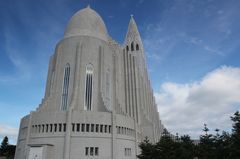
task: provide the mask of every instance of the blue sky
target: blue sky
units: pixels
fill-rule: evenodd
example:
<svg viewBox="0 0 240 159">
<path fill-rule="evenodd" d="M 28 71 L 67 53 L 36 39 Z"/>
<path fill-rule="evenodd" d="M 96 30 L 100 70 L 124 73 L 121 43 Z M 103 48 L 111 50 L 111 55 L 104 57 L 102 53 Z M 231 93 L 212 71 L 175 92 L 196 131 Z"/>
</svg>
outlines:
<svg viewBox="0 0 240 159">
<path fill-rule="evenodd" d="M 102 17 L 107 27 L 109 33 L 118 43 L 123 43 L 131 13 L 133 14 L 138 26 L 144 45 L 150 78 L 162 120 L 166 127 L 173 133 L 179 132 L 181 134 L 187 133 L 195 138 L 200 135 L 203 123 L 208 123 L 212 129 L 218 128 L 228 130 L 232 127 L 229 117 L 235 111 L 240 109 L 240 51 L 240 15 L 239 11 L 240 1 L 236 0 L 133 0 L 80 0 L 43 0 L 39 1 L 25 0 L 9 0 L 0 2 L 0 83 L 0 136 L 9 135 L 13 144 L 16 139 L 20 118 L 36 108 L 41 101 L 44 94 L 49 58 L 53 53 L 57 42 L 63 37 L 64 30 L 70 18 L 74 13 L 90 4 Z"/>
</svg>

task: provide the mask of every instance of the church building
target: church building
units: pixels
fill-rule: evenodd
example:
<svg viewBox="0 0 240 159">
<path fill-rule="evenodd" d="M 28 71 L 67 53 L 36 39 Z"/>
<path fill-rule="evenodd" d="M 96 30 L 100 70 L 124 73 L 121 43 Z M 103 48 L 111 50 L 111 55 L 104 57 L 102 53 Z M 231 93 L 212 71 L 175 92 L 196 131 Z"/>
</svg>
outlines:
<svg viewBox="0 0 240 159">
<path fill-rule="evenodd" d="M 136 159 L 137 155 L 141 153 L 138 145 L 146 137 L 154 143 L 160 140 L 162 130 L 162 126 L 148 75 L 143 45 L 141 39 L 137 26 L 133 17 L 131 16 L 124 44 L 119 44 L 112 39 L 108 34 L 107 28 L 99 14 L 88 6 L 74 14 L 67 25 L 63 38 L 56 44 L 55 53 L 50 57 L 45 93 L 43 100 L 36 110 L 27 115 L 21 119 L 15 157 L 15 159 Z"/>
</svg>

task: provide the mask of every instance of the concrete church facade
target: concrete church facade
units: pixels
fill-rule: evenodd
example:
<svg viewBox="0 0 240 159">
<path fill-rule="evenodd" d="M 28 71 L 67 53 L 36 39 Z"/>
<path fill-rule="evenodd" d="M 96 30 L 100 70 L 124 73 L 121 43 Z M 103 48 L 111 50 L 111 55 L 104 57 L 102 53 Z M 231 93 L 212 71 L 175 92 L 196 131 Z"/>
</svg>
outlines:
<svg viewBox="0 0 240 159">
<path fill-rule="evenodd" d="M 161 124 L 155 101 L 148 77 L 142 41 L 133 17 L 130 20 L 126 37 L 123 45 L 119 44 L 110 38 L 105 25 L 99 14 L 89 7 L 79 11 L 71 18 L 67 27 L 63 38 L 57 45 L 54 53 L 50 59 L 45 94 L 42 102 L 37 109 L 21 119 L 20 127 L 16 150 L 15 159 L 86 159 L 90 158 L 107 159 L 137 159 L 136 155 L 140 153 L 138 145 L 146 136 L 153 142 L 157 142 L 161 136 Z"/>
</svg>

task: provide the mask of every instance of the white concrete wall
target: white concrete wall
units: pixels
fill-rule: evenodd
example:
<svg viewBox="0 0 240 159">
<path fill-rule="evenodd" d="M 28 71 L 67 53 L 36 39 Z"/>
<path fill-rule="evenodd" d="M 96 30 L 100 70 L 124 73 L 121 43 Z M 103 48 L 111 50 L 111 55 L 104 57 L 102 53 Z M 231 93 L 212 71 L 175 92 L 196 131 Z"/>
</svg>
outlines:
<svg viewBox="0 0 240 159">
<path fill-rule="evenodd" d="M 159 139 L 160 133 L 159 129 L 160 123 L 147 71 L 142 43 L 135 22 L 131 18 L 128 34 L 124 46 L 121 46 L 109 38 L 99 38 L 99 36 L 87 35 L 75 36 L 77 35 L 66 36 L 56 46 L 55 52 L 50 61 L 45 96 L 37 110 L 22 119 L 20 127 L 15 159 L 25 159 L 28 155 L 31 146 L 44 146 L 43 152 L 46 158 L 57 159 L 97 158 L 102 159 L 119 159 L 128 158 L 135 159 L 139 151 L 138 144 L 147 135 L 152 142 L 156 142 Z M 88 111 L 84 110 L 86 67 L 89 63 L 93 65 L 94 69 L 93 77 L 92 110 Z M 70 63 L 70 77 L 68 95 L 68 107 L 67 111 L 60 111 L 63 84 L 64 70 L 67 63 Z M 85 157 L 85 147 L 99 147 L 99 157 Z M 110 105 L 106 101 L 106 73 L 108 70 L 110 74 Z M 93 125 L 94 131 L 86 132 L 86 127 L 84 132 L 75 130 L 78 124 L 88 124 Z M 139 45 L 140 50 L 136 51 L 123 52 L 127 45 L 131 51 L 131 41 Z M 107 132 L 96 132 L 96 125 L 106 127 Z M 125 149 L 131 150 L 131 154 L 127 156 L 125 154 Z M 56 125 L 56 130 L 50 132 L 50 125 L 54 130 Z M 95 20 L 97 17 L 93 11 Z M 74 131 L 72 125 L 76 125 Z M 95 22 L 90 22 L 91 26 Z"/>
</svg>

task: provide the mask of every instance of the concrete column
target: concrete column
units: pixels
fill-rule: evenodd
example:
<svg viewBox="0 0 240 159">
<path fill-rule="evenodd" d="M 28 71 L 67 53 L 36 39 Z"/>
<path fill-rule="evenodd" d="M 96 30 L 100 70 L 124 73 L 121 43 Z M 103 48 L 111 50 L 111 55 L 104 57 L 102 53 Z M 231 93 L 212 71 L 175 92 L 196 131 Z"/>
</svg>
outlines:
<svg viewBox="0 0 240 159">
<path fill-rule="evenodd" d="M 138 132 L 137 134 L 138 130 L 137 124 L 136 120 L 134 120 L 134 124 L 135 136 L 135 155 L 139 154 L 138 153 L 137 149 L 138 151 Z"/>
<path fill-rule="evenodd" d="M 132 88 L 131 75 L 131 54 L 129 54 L 128 57 L 128 78 L 129 88 L 128 86 L 129 94 L 129 104 L 130 116 L 133 117 L 132 102 L 132 90 L 131 92 Z"/>
<path fill-rule="evenodd" d="M 29 151 L 28 152 L 29 147 L 29 143 L 31 131 L 32 117 L 33 112 L 30 112 L 28 124 L 27 134 L 26 139 L 25 149 L 25 153 L 24 153 L 26 158 L 27 158 Z M 20 128 L 21 130 L 21 127 Z"/>
<path fill-rule="evenodd" d="M 127 80 L 126 76 L 127 72 L 126 65 L 126 51 L 124 48 L 123 53 L 123 60 L 124 72 L 123 76 L 124 78 L 124 82 L 123 80 L 124 84 L 124 94 L 125 100 L 124 98 L 125 104 L 124 102 L 125 106 L 125 112 L 127 116 L 128 112 L 127 99 L 127 83 L 126 78 Z"/>
<path fill-rule="evenodd" d="M 79 102 L 78 98 L 79 94 L 80 81 L 79 83 L 80 79 L 80 67 L 81 61 L 82 47 L 84 47 L 80 44 L 79 43 L 76 49 L 75 60 L 74 76 L 72 77 L 74 77 L 73 84 L 73 88 L 72 92 L 73 91 L 70 102 L 69 103 L 68 107 L 72 107 L 72 109 L 76 109 L 76 105 L 77 107 Z"/>
<path fill-rule="evenodd" d="M 114 80 L 113 87 L 113 103 L 114 105 L 112 111 L 112 115 L 111 113 L 112 117 L 112 154 L 111 152 L 112 156 L 112 159 L 116 159 L 116 114 L 115 109 L 117 105 L 116 94 L 116 70 L 115 72 L 116 67 L 116 65 L 115 67 L 116 61 L 115 56 L 113 56 L 113 79 L 114 77 L 113 82 Z"/>
<path fill-rule="evenodd" d="M 98 71 L 98 100 L 101 101 L 102 95 L 101 87 L 102 89 L 101 83 L 102 79 L 102 75 L 101 72 L 102 74 L 101 68 L 102 70 L 102 62 L 101 64 L 102 60 L 102 50 L 101 46 L 99 46 L 99 50 L 97 51 L 99 51 L 98 56 L 98 69 L 97 67 Z"/>
<path fill-rule="evenodd" d="M 100 48 L 101 60 L 101 70 L 100 74 L 101 78 L 100 84 L 102 85 L 98 86 L 101 88 L 101 93 L 103 93 L 104 87 L 103 89 L 104 86 L 103 81 L 104 83 L 103 77 L 104 79 L 104 57 L 105 59 L 104 48 L 102 47 Z"/>
<path fill-rule="evenodd" d="M 126 75 L 125 73 L 126 79 L 125 81 L 126 85 L 126 99 L 127 109 L 127 113 L 130 117 L 131 116 L 131 112 L 129 102 L 129 66 L 128 57 L 129 55 L 127 54 L 129 54 L 127 50 L 125 55 L 126 67 Z"/>
<path fill-rule="evenodd" d="M 64 144 L 64 149 L 63 153 L 64 159 L 68 159 L 70 158 L 70 154 L 71 136 L 71 130 L 72 116 L 72 112 L 74 108 L 77 104 L 76 104 L 79 88 L 79 84 L 78 80 L 80 71 L 76 69 L 79 68 L 80 68 L 80 55 L 82 52 L 82 44 L 80 48 L 79 46 L 81 45 L 79 44 L 76 49 L 75 67 L 73 88 L 74 88 L 73 91 L 72 98 L 69 105 L 68 111 L 66 113 L 66 130 Z"/>
<path fill-rule="evenodd" d="M 131 98 L 130 96 L 131 100 L 131 106 L 132 112 L 132 116 L 135 120 L 135 102 L 134 97 L 135 99 L 134 94 L 135 96 L 134 91 L 134 82 L 135 84 L 134 77 L 133 62 L 133 56 L 134 55 L 130 54 L 130 77 L 131 89 L 130 87 L 131 94 Z"/>
<path fill-rule="evenodd" d="M 49 98 L 51 86 L 51 81 L 52 77 L 51 79 L 52 73 L 52 67 L 53 63 L 52 65 L 53 61 L 52 63 L 53 59 L 53 55 L 54 56 L 53 54 L 50 58 L 49 63 L 48 72 L 46 86 L 45 91 L 46 89 L 45 93 L 45 97 L 44 98 L 45 100 L 48 96 Z"/>
<path fill-rule="evenodd" d="M 66 119 L 67 117 L 66 122 L 66 132 L 65 136 L 64 149 L 63 153 L 64 159 L 70 159 L 70 144 L 71 140 L 70 142 L 71 138 L 71 129 L 72 113 L 72 107 L 70 107 L 70 109 L 65 113 L 67 113 L 66 117 L 67 115 Z"/>
<path fill-rule="evenodd" d="M 136 58 L 134 56 L 133 60 L 133 64 L 134 68 L 133 66 L 134 72 L 134 82 L 135 80 L 134 85 L 134 89 L 135 93 L 134 97 L 135 101 L 135 108 L 136 120 L 138 124 L 139 122 L 139 111 L 138 113 L 139 109 L 139 101 L 138 103 L 139 99 L 139 90 L 138 75 L 137 66 L 136 62 Z"/>
<path fill-rule="evenodd" d="M 144 84 L 143 82 L 144 88 L 143 92 L 144 90 L 144 101 L 145 105 L 144 106 L 146 115 L 148 115 L 147 106 L 148 102 L 147 104 L 147 87 L 145 77 L 144 80 Z"/>
</svg>

